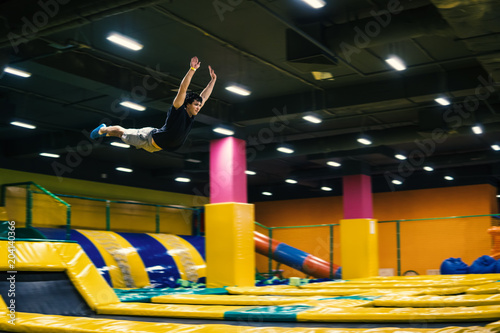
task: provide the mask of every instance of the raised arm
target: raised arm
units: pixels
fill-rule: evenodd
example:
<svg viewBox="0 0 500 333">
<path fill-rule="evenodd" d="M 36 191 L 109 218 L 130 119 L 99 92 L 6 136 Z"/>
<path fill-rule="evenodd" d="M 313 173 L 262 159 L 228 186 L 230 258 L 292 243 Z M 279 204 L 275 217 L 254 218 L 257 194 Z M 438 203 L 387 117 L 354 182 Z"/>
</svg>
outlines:
<svg viewBox="0 0 500 333">
<path fill-rule="evenodd" d="M 209 70 L 211 78 L 210 82 L 207 85 L 204 89 L 200 94 L 203 100 L 202 103 L 202 107 L 204 104 L 209 98 L 211 94 L 216 81 L 217 77 L 213 69 L 209 65 Z"/>
<path fill-rule="evenodd" d="M 173 102 L 173 106 L 177 109 L 182 106 L 185 100 L 187 90 L 191 82 L 191 80 L 195 72 L 200 66 L 201 64 L 196 56 L 190 59 L 190 68 L 184 77 L 179 87 L 178 92 Z"/>
</svg>

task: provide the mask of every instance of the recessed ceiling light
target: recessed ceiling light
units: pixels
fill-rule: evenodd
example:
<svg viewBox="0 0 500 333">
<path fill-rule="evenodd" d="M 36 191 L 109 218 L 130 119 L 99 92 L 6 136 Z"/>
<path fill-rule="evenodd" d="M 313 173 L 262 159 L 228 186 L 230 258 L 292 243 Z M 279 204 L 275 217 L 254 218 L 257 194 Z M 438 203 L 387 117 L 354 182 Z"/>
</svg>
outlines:
<svg viewBox="0 0 500 333">
<path fill-rule="evenodd" d="M 372 143 L 372 141 L 367 137 L 364 136 L 359 138 L 358 137 L 357 141 L 362 144 L 365 145 L 371 145 Z"/>
<path fill-rule="evenodd" d="M 118 171 L 130 173 L 134 171 L 133 170 L 129 168 L 121 167 L 117 167 L 116 170 Z"/>
<path fill-rule="evenodd" d="M 40 153 L 39 155 L 41 156 L 53 158 L 59 158 L 60 156 L 61 155 L 50 153 Z"/>
<path fill-rule="evenodd" d="M 395 56 L 391 56 L 385 60 L 389 65 L 398 71 L 402 71 L 406 69 L 406 65 L 404 63 L 399 57 Z"/>
<path fill-rule="evenodd" d="M 290 154 L 294 153 L 294 151 L 291 147 L 285 146 L 280 146 L 276 148 L 278 149 L 277 150 L 283 153 Z"/>
<path fill-rule="evenodd" d="M 231 130 L 223 127 L 218 126 L 220 127 L 217 127 L 213 128 L 213 131 L 220 134 L 227 135 L 229 136 L 234 135 L 234 131 Z"/>
<path fill-rule="evenodd" d="M 246 169 L 245 174 L 250 175 L 256 175 L 256 172 L 250 170 L 247 170 Z"/>
<path fill-rule="evenodd" d="M 303 117 L 303 119 L 312 123 L 321 123 L 322 121 L 323 120 L 319 118 L 319 117 L 311 115 L 307 115 Z"/>
<path fill-rule="evenodd" d="M 201 163 L 202 161 L 197 159 L 189 158 L 188 157 L 185 161 L 192 163 Z"/>
<path fill-rule="evenodd" d="M 297 180 L 291 179 L 286 179 L 285 182 L 291 184 L 297 184 Z"/>
<path fill-rule="evenodd" d="M 335 161 L 328 161 L 326 164 L 333 167 L 340 167 L 341 165 L 342 164 Z"/>
<path fill-rule="evenodd" d="M 106 39 L 114 43 L 124 47 L 132 50 L 135 51 L 141 50 L 143 47 L 143 45 L 134 40 L 133 39 L 123 35 L 116 33 L 111 33 Z"/>
<path fill-rule="evenodd" d="M 15 121 L 14 121 L 9 124 L 29 129 L 35 129 L 36 127 L 37 126 L 21 122 Z"/>
<path fill-rule="evenodd" d="M 332 191 L 332 188 L 331 188 L 327 186 L 323 186 L 322 188 L 321 186 L 321 190 L 326 191 Z"/>
<path fill-rule="evenodd" d="M 424 170 L 429 172 L 434 170 L 432 167 L 428 166 L 424 166 L 423 168 Z"/>
<path fill-rule="evenodd" d="M 496 144 L 492 145 L 491 144 L 491 148 L 496 151 L 499 151 L 500 150 L 500 146 Z"/>
<path fill-rule="evenodd" d="M 272 193 L 270 192 L 265 191 L 261 193 L 263 194 L 262 195 L 268 196 L 272 196 Z"/>
<path fill-rule="evenodd" d="M 231 86 L 227 86 L 225 89 L 236 94 L 243 96 L 247 96 L 251 94 L 251 91 L 248 90 L 242 87 L 234 85 L 229 85 Z"/>
<path fill-rule="evenodd" d="M 400 160 L 406 160 L 407 158 L 405 155 L 401 154 L 396 154 L 395 157 L 396 158 Z"/>
<path fill-rule="evenodd" d="M 401 185 L 403 182 L 402 181 L 397 179 L 393 179 L 392 182 L 393 184 L 397 185 Z"/>
<path fill-rule="evenodd" d="M 453 180 L 455 179 L 451 176 L 446 176 L 443 178 L 449 181 Z"/>
<path fill-rule="evenodd" d="M 333 81 L 334 79 L 332 73 L 328 72 L 312 71 L 311 74 L 313 75 L 314 79 L 319 81 L 324 80 L 329 80 Z"/>
<path fill-rule="evenodd" d="M 324 0 L 301 0 L 313 8 L 318 9 L 324 7 L 326 4 Z"/>
<path fill-rule="evenodd" d="M 143 111 L 146 110 L 146 107 L 143 106 L 129 101 L 124 101 L 119 104 L 125 107 L 139 111 Z"/>
<path fill-rule="evenodd" d="M 472 127 L 472 129 L 473 133 L 478 135 L 483 133 L 483 129 L 481 125 L 476 125 Z"/>
<path fill-rule="evenodd" d="M 130 148 L 130 145 L 124 143 L 118 142 L 111 142 L 110 145 L 122 148 Z"/>
<path fill-rule="evenodd" d="M 439 104 L 445 106 L 449 105 L 451 104 L 449 100 L 444 98 L 443 98 L 439 97 L 441 98 L 436 98 L 435 101 Z"/>
<path fill-rule="evenodd" d="M 31 76 L 32 74 L 28 72 L 14 68 L 10 67 L 5 67 L 4 70 L 4 72 L 14 75 L 26 78 Z"/>
<path fill-rule="evenodd" d="M 176 176 L 175 181 L 180 182 L 182 182 L 187 183 L 191 181 L 192 180 L 186 177 L 177 177 Z"/>
</svg>

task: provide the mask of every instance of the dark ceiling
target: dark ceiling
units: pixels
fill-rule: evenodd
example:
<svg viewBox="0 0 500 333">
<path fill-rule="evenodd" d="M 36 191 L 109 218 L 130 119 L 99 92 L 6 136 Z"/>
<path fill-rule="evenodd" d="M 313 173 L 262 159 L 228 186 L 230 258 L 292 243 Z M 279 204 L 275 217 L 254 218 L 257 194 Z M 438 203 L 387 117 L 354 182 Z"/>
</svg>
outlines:
<svg viewBox="0 0 500 333">
<path fill-rule="evenodd" d="M 94 181 L 208 196 L 208 153 L 210 141 L 222 137 L 211 130 L 215 124 L 231 125 L 236 131 L 235 136 L 247 141 L 247 168 L 257 173 L 248 177 L 249 202 L 337 195 L 342 194 L 342 176 L 363 173 L 371 175 L 374 192 L 483 183 L 497 184 L 500 174 L 500 153 L 490 147 L 500 142 L 500 2 L 496 0 L 390 0 L 327 0 L 324 8 L 314 9 L 300 0 L 129 1 L 59 0 L 0 0 L 0 65 L 22 69 L 33 74 L 28 79 L 5 73 L 0 77 L 0 167 Z M 211 98 L 200 113 L 186 145 L 176 153 L 161 152 L 152 154 L 142 150 L 117 148 L 109 144 L 113 139 L 92 142 L 87 135 L 100 123 L 119 124 L 125 127 L 161 126 L 183 76 L 189 68 L 189 58 L 199 56 L 203 67 L 196 73 L 190 88 L 198 93 L 209 81 L 208 64 L 215 69 L 218 79 Z M 106 38 L 110 32 L 117 32 L 140 41 L 144 48 L 135 52 L 110 43 Z M 245 98 L 224 90 L 231 82 L 246 86 L 253 93 Z M 117 103 L 129 98 L 147 107 L 144 113 L 123 108 Z M 395 71 L 385 61 L 391 54 L 400 57 L 408 68 L 403 71 Z M 275 150 L 279 142 L 293 145 L 294 153 L 288 155 Z M 38 128 L 31 130 L 10 125 L 15 120 L 34 124 Z M 308 123 L 302 117 L 313 112 L 323 120 L 318 124 Z M 355 140 L 361 134 L 369 135 L 373 143 L 366 147 Z M 176 183 L 173 178 L 184 173 L 193 180 L 189 183 Z M 434 101 L 439 97 L 449 98 L 451 105 L 443 107 Z M 481 123 L 485 133 L 476 136 L 470 128 Z M 40 151 L 59 154 L 58 159 L 39 156 Z M 115 171 L 116 166 L 133 168 L 132 174 Z M 409 157 L 402 161 L 393 157 L 397 152 Z M 342 163 L 340 167 L 328 166 L 327 161 Z M 433 166 L 434 172 L 423 171 L 423 166 Z M 323 79 L 314 77 L 313 72 L 322 72 Z M 329 186 L 333 191 L 321 191 L 322 186 Z M 273 196 L 263 196 L 261 191 L 270 191 Z M 285 183 L 288 178 L 296 180 L 297 184 Z M 392 184 L 393 179 L 401 180 L 401 185 Z"/>
</svg>

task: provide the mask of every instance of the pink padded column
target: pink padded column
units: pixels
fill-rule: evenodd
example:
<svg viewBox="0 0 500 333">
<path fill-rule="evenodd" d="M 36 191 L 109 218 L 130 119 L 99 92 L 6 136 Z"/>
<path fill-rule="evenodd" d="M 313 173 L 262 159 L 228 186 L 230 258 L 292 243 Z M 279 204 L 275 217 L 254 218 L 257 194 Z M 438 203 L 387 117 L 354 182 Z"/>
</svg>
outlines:
<svg viewBox="0 0 500 333">
<path fill-rule="evenodd" d="M 370 176 L 359 174 L 361 175 L 351 175 L 343 177 L 343 197 L 344 219 L 373 218 L 373 206 L 372 199 L 371 178 Z"/>
<path fill-rule="evenodd" d="M 211 141 L 210 146 L 210 203 L 221 203 L 232 202 L 247 203 L 247 178 L 245 173 L 246 169 L 246 152 L 245 141 L 230 136 L 225 138 Z"/>
</svg>

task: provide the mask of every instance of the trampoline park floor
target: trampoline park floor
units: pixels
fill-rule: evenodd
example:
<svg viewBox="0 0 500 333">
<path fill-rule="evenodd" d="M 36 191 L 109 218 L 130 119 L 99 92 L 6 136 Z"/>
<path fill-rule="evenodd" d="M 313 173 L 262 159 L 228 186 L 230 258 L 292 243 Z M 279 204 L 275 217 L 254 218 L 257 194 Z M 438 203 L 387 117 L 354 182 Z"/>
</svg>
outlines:
<svg viewBox="0 0 500 333">
<path fill-rule="evenodd" d="M 227 333 L 266 332 L 280 333 L 285 332 L 330 333 L 353 332 L 447 332 L 500 332 L 500 274 L 398 277 L 327 281 L 296 286 L 283 285 L 259 287 L 227 287 L 225 296 L 219 290 L 214 294 L 172 293 L 150 297 L 142 303 L 130 299 L 124 302 L 102 277 L 80 246 L 76 243 L 36 242 L 19 241 L 16 245 L 17 260 L 15 273 L 11 273 L 6 246 L 0 241 L 0 308 L 0 331 L 9 332 L 223 332 Z M 15 279 L 15 297 L 9 294 L 13 275 Z M 15 300 L 15 312 L 10 306 Z M 9 323 L 10 315 L 15 319 Z"/>
</svg>

